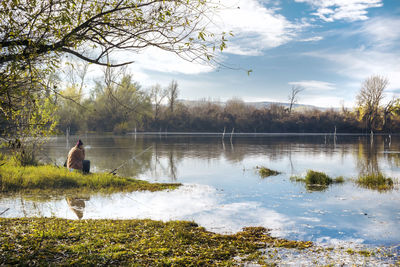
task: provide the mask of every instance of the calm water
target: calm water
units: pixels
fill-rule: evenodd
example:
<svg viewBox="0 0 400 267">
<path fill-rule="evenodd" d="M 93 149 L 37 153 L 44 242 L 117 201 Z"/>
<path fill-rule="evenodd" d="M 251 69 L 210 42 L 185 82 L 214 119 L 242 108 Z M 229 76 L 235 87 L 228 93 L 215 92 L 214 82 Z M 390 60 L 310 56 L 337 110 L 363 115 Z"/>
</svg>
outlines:
<svg viewBox="0 0 400 267">
<path fill-rule="evenodd" d="M 239 231 L 243 226 L 266 226 L 276 236 L 327 243 L 350 242 L 379 245 L 394 245 L 400 243 L 400 194 L 398 182 L 392 191 L 383 193 L 357 187 L 352 179 L 363 173 L 381 171 L 391 177 L 400 178 L 400 136 L 375 136 L 372 141 L 369 136 L 339 135 L 336 140 L 332 136 L 318 135 L 241 135 L 235 136 L 232 141 L 213 135 L 191 135 L 103 136 L 80 136 L 86 147 L 86 157 L 91 161 L 92 172 L 110 171 L 123 165 L 118 171 L 119 175 L 138 178 L 154 182 L 180 182 L 185 185 L 177 190 L 152 193 L 146 192 L 121 193 L 105 196 L 98 195 L 86 196 L 53 196 L 49 199 L 39 199 L 35 196 L 1 196 L 0 201 L 0 211 L 10 208 L 2 217 L 34 216 L 54 216 L 66 218 L 148 218 L 160 220 L 192 220 L 212 231 L 224 233 Z M 290 181 L 291 175 L 304 175 L 307 169 L 322 171 L 333 177 L 345 176 L 345 183 L 333 185 L 323 191 L 308 191 L 303 184 Z M 77 137 L 71 137 L 69 141 L 61 137 L 51 139 L 44 149 L 43 158 L 63 165 L 69 148 L 76 142 Z M 265 166 L 283 173 L 263 180 L 255 170 L 255 166 Z M 129 159 L 150 147 L 147 151 L 134 160 Z"/>
</svg>

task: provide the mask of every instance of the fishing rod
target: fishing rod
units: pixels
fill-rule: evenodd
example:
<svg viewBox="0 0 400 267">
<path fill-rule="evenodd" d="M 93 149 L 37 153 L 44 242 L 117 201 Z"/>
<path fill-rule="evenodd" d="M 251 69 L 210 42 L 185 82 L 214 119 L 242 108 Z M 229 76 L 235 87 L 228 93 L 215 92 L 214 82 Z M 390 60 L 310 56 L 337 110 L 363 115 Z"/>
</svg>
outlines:
<svg viewBox="0 0 400 267">
<path fill-rule="evenodd" d="M 0 213 L 0 217 L 2 215 L 10 209 L 11 208 L 7 208 L 2 212 Z"/>
<path fill-rule="evenodd" d="M 125 165 L 130 161 L 133 160 L 143 154 L 147 151 L 153 147 L 151 146 L 146 149 L 142 151 L 142 152 L 127 160 L 117 168 L 110 172 L 109 173 L 109 174 L 113 174 L 115 175 L 117 170 L 124 166 Z"/>
</svg>

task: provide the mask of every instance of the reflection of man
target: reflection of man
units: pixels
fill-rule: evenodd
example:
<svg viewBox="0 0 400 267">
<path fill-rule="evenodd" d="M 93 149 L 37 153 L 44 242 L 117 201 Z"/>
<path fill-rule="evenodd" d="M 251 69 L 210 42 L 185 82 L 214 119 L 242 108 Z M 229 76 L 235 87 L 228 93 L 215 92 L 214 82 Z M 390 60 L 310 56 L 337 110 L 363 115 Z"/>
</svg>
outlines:
<svg viewBox="0 0 400 267">
<path fill-rule="evenodd" d="M 89 198 L 81 198 L 67 197 L 66 200 L 71 210 L 75 213 L 79 220 L 82 219 L 84 210 L 85 208 L 85 200 L 89 200 Z"/>
</svg>

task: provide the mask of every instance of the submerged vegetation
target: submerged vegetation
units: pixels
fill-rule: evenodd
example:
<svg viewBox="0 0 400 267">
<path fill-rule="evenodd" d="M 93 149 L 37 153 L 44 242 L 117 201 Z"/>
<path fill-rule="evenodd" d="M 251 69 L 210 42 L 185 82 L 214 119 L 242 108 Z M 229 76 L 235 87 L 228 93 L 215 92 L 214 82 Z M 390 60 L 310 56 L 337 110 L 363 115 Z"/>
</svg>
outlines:
<svg viewBox="0 0 400 267">
<path fill-rule="evenodd" d="M 0 219 L 0 265 L 18 264 L 38 266 L 55 264 L 60 265 L 129 265 L 152 266 L 159 265 L 168 266 L 172 265 L 187 266 L 235 265 L 245 262 L 263 262 L 263 254 L 258 250 L 269 247 L 278 247 L 296 249 L 304 249 L 313 246 L 312 242 L 293 241 L 271 237 L 266 229 L 261 227 L 254 227 L 244 228 L 242 232 L 230 235 L 225 235 L 209 232 L 192 222 L 172 221 L 167 223 L 149 220 L 84 220 L 78 221 L 53 218 L 22 218 L 20 219 Z"/>
<path fill-rule="evenodd" d="M 293 176 L 292 175 L 291 180 L 293 180 L 297 182 L 301 182 L 306 184 L 306 186 L 307 190 L 314 191 L 322 191 L 328 188 L 328 186 L 334 183 L 342 183 L 344 182 L 344 178 L 340 176 L 341 177 L 333 178 L 329 177 L 328 175 L 322 172 L 315 171 L 311 170 L 308 170 L 305 177 Z"/>
<path fill-rule="evenodd" d="M 271 176 L 274 176 L 280 174 L 280 172 L 273 170 L 270 169 L 265 167 L 256 167 L 256 170 L 257 168 L 259 174 L 264 178 Z"/>
<path fill-rule="evenodd" d="M 104 173 L 100 173 L 84 174 L 77 171 L 71 172 L 64 168 L 49 165 L 29 166 L 21 166 L 12 158 L 7 158 L 2 155 L 0 163 L 0 192 L 30 191 L 41 190 L 51 190 L 58 189 L 62 190 L 75 189 L 98 192 L 129 191 L 142 191 L 140 190 L 156 191 L 168 189 L 176 189 L 181 184 L 173 184 L 151 183 L 145 181 L 116 176 L 112 174 Z"/>
<path fill-rule="evenodd" d="M 382 191 L 390 190 L 394 188 L 394 184 L 392 178 L 386 177 L 381 173 L 377 173 L 372 173 L 365 175 L 360 175 L 356 181 L 356 183 L 361 187 L 362 187 L 375 190 Z"/>
</svg>

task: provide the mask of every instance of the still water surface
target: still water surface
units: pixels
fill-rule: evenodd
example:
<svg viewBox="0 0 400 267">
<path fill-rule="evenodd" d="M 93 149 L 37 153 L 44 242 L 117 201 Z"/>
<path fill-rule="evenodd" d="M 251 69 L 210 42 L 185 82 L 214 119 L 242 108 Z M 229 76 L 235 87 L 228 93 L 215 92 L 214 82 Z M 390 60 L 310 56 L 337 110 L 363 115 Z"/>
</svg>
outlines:
<svg viewBox="0 0 400 267">
<path fill-rule="evenodd" d="M 293 239 L 309 240 L 322 243 L 332 243 L 351 242 L 378 245 L 394 245 L 400 243 L 400 194 L 398 182 L 393 191 L 383 192 L 360 188 L 353 181 L 359 174 L 380 171 L 396 179 L 400 177 L 400 136 L 375 136 L 372 141 L 370 136 L 338 135 L 336 139 L 330 135 L 275 135 L 237 135 L 232 140 L 214 135 L 178 135 L 80 136 L 86 146 L 86 156 L 91 162 L 91 171 L 96 172 L 110 171 L 122 165 L 117 174 L 157 182 L 180 182 L 185 185 L 174 191 L 119 193 L 106 196 L 99 195 L 83 196 L 53 196 L 49 199 L 39 200 L 34 196 L 1 196 L 0 209 L 11 208 L 1 217 L 38 216 L 55 216 L 65 218 L 112 218 L 116 219 L 145 218 L 160 220 L 192 220 L 212 231 L 226 233 L 239 231 L 243 226 L 264 226 L 272 230 L 273 235 Z M 308 191 L 303 184 L 291 181 L 291 175 L 304 175 L 308 169 L 323 171 L 332 177 L 343 176 L 346 183 L 332 185 L 324 191 Z M 62 166 L 70 147 L 74 145 L 78 137 L 58 137 L 50 140 L 45 147 L 43 156 Z M 265 166 L 283 173 L 276 176 L 261 179 L 256 170 L 256 166 Z M 128 160 L 150 147 L 152 147 L 134 160 Z"/>
</svg>

